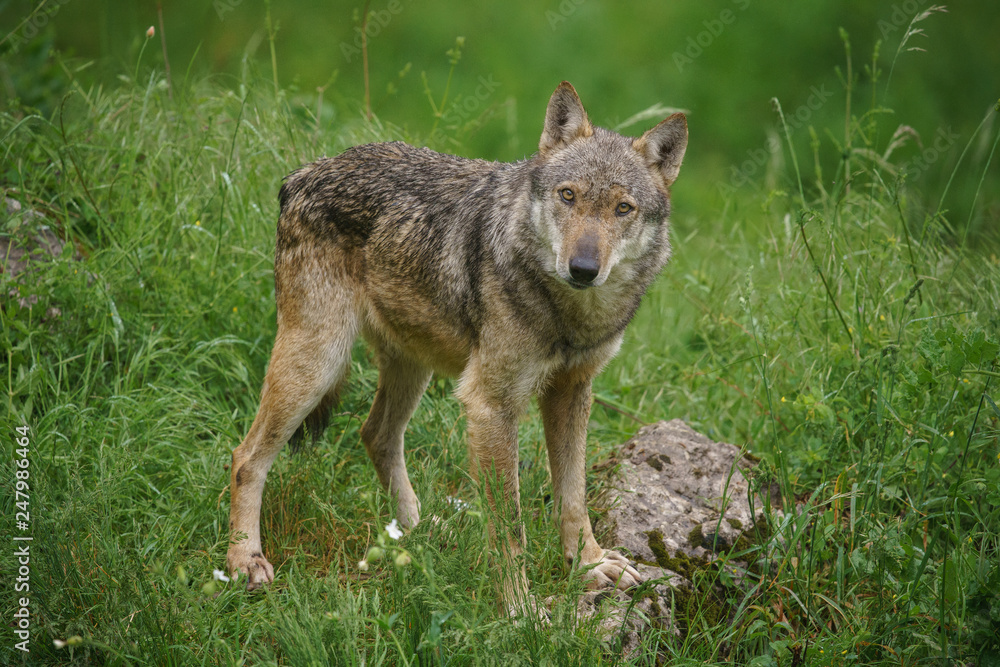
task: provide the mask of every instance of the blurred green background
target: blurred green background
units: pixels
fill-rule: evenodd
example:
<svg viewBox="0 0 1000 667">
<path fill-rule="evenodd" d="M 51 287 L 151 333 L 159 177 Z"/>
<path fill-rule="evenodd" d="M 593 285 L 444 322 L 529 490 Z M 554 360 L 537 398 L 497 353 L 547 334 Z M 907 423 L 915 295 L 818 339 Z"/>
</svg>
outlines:
<svg viewBox="0 0 1000 667">
<path fill-rule="evenodd" d="M 945 204 L 962 226 L 971 214 L 973 233 L 993 230 L 1000 217 L 998 165 L 991 166 L 977 206 L 970 205 L 992 142 L 992 109 L 1000 95 L 1000 4 L 994 0 L 968 0 L 912 24 L 921 31 L 898 50 L 912 19 L 935 6 L 920 0 L 779 2 L 775 0 L 709 0 L 701 2 L 612 2 L 608 0 L 561 0 L 464 3 L 435 0 L 371 0 L 368 45 L 372 109 L 380 121 L 399 128 L 399 136 L 458 153 L 507 161 L 530 155 L 536 147 L 547 98 L 561 79 L 574 83 L 595 123 L 613 127 L 657 103 L 690 111 L 691 145 L 677 190 L 706 215 L 746 188 L 791 188 L 791 183 L 768 183 L 764 173 L 781 157 L 776 140 L 777 116 L 769 100 L 776 97 L 790 118 L 800 162 L 812 170 L 809 125 L 826 147 L 843 141 L 843 128 L 846 106 L 843 78 L 849 70 L 857 82 L 851 112 L 857 117 L 880 105 L 893 112 L 871 115 L 880 124 L 881 152 L 899 125 L 909 125 L 918 135 L 892 156 L 916 164 L 908 178 L 932 208 L 976 129 L 988 114 L 987 126 L 974 139 Z M 278 84 L 307 115 L 320 109 L 317 90 L 323 86 L 322 123 L 357 118 L 364 102 L 360 26 L 362 2 L 331 0 L 244 0 L 164 0 L 161 12 L 174 85 L 209 75 L 232 83 L 271 84 L 272 65 L 267 16 L 271 14 Z M 98 83 L 163 68 L 157 2 L 96 0 L 0 1 L 1 34 L 0 94 L 51 113 L 52 94 L 74 69 L 74 76 Z M 425 91 L 424 75 L 437 105 L 448 87 L 447 112 L 438 119 Z M 621 130 L 635 135 L 658 120 L 651 116 Z M 147 28 L 153 24 L 159 33 L 142 49 Z M 458 63 L 453 64 L 456 38 L 464 38 Z M 871 86 L 872 63 L 880 72 L 877 85 Z M 839 29 L 850 35 L 850 59 Z M 829 164 L 823 174 L 832 182 L 836 165 Z"/>
</svg>

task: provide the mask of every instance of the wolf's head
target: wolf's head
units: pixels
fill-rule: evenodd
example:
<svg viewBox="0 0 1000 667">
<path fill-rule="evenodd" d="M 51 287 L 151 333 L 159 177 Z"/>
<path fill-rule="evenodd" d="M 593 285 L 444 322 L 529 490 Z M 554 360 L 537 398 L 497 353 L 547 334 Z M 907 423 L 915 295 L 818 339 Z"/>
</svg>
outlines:
<svg viewBox="0 0 1000 667">
<path fill-rule="evenodd" d="M 627 281 L 637 268 L 660 268 L 670 254 L 666 223 L 670 212 L 669 187 L 677 178 L 689 135 L 684 114 L 674 114 L 635 140 L 592 125 L 576 92 L 568 82 L 561 83 L 549 101 L 538 154 L 533 160 L 531 215 L 533 227 L 543 242 L 542 259 L 546 269 L 577 289 L 600 286 L 608 280 L 613 271 Z"/>
</svg>

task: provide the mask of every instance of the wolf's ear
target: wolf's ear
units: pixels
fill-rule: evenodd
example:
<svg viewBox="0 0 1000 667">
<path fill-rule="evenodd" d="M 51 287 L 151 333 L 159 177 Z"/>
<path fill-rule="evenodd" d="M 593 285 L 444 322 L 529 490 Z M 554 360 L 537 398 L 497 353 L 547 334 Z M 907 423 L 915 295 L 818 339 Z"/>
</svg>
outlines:
<svg viewBox="0 0 1000 667">
<path fill-rule="evenodd" d="M 540 141 L 539 150 L 541 154 L 567 144 L 580 137 L 588 137 L 593 134 L 593 130 L 583 106 L 574 88 L 569 82 L 563 81 L 557 88 L 551 97 L 547 108 L 543 132 Z"/>
<path fill-rule="evenodd" d="M 675 113 L 633 141 L 633 147 L 645 157 L 649 166 L 658 170 L 666 185 L 671 185 L 678 176 L 682 160 L 685 153 L 688 139 L 688 131 L 685 114 Z"/>
</svg>

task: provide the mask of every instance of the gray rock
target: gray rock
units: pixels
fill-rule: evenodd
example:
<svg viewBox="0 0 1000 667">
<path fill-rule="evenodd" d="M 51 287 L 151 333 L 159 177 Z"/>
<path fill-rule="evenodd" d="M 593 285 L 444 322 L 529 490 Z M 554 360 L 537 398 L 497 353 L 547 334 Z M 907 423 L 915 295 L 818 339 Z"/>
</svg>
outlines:
<svg viewBox="0 0 1000 667">
<path fill-rule="evenodd" d="M 694 560 L 704 564 L 737 547 L 741 536 L 761 519 L 763 504 L 758 498 L 751 508 L 748 479 L 743 474 L 754 465 L 735 446 L 713 441 L 689 428 L 681 419 L 645 426 L 624 447 L 616 487 L 620 501 L 600 519 L 596 527 L 604 545 L 623 547 L 639 562 L 638 569 L 647 581 L 640 599 L 633 603 L 631 597 L 636 591 L 591 591 L 578 601 L 578 617 L 585 622 L 593 619 L 599 633 L 612 645 L 619 640 L 625 657 L 640 645 L 644 633 L 652 626 L 676 633 L 680 632 L 669 616 L 675 591 L 691 592 L 691 582 L 670 567 L 683 570 Z"/>
<path fill-rule="evenodd" d="M 679 552 L 698 560 L 711 560 L 715 554 L 730 552 L 746 530 L 750 529 L 761 516 L 763 504 L 758 500 L 752 509 L 749 500 L 749 485 L 743 473 L 754 465 L 733 445 L 715 442 L 693 430 L 679 419 L 643 427 L 623 448 L 619 487 L 621 501 L 604 516 L 598 526 L 606 543 L 624 547 L 639 561 L 667 566 L 665 558 L 675 557 Z"/>
<path fill-rule="evenodd" d="M 678 574 L 640 563 L 637 568 L 647 582 L 642 588 L 625 591 L 617 589 L 588 590 L 576 600 L 576 622 L 580 627 L 597 634 L 610 647 L 620 648 L 623 656 L 628 658 L 639 647 L 644 632 L 653 627 L 679 634 L 678 629 L 672 624 L 670 614 L 672 596 L 670 586 L 682 586 L 686 584 Z M 555 606 L 556 598 L 551 597 L 544 601 L 545 608 L 551 609 Z"/>
<path fill-rule="evenodd" d="M 42 261 L 60 256 L 65 245 L 50 228 L 43 224 L 39 225 L 32 224 L 16 228 L 22 233 L 17 237 L 0 234 L 0 272 L 17 279 L 27 270 L 33 255 Z M 36 219 L 44 220 L 43 215 L 31 210 L 23 210 L 19 201 L 4 197 L 4 207 L 9 218 L 17 216 L 24 222 Z"/>
<path fill-rule="evenodd" d="M 4 275 L 4 282 L 11 287 L 7 290 L 7 296 L 17 300 L 21 308 L 30 308 L 38 302 L 37 295 L 22 297 L 17 284 L 26 285 L 33 279 L 33 265 L 60 257 L 63 253 L 65 244 L 48 226 L 42 223 L 45 219 L 43 215 L 30 209 L 23 209 L 21 203 L 14 199 L 3 198 L 4 208 L 8 217 L 19 217 L 22 224 L 14 229 L 14 235 L 0 234 L 0 275 Z M 47 309 L 45 319 L 54 319 L 62 316 L 59 307 L 52 306 Z M 74 253 L 74 259 L 80 259 L 79 253 Z"/>
</svg>

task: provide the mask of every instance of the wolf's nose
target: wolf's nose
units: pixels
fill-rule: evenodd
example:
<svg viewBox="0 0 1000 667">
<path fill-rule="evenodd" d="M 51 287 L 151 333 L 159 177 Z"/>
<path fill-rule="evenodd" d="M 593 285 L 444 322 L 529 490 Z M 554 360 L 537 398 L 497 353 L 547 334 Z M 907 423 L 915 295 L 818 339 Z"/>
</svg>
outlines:
<svg viewBox="0 0 1000 667">
<path fill-rule="evenodd" d="M 583 255 L 581 256 L 575 256 L 570 259 L 569 266 L 570 274 L 573 280 L 579 283 L 588 285 L 596 279 L 599 273 L 600 269 L 599 263 L 596 257 Z"/>
</svg>

